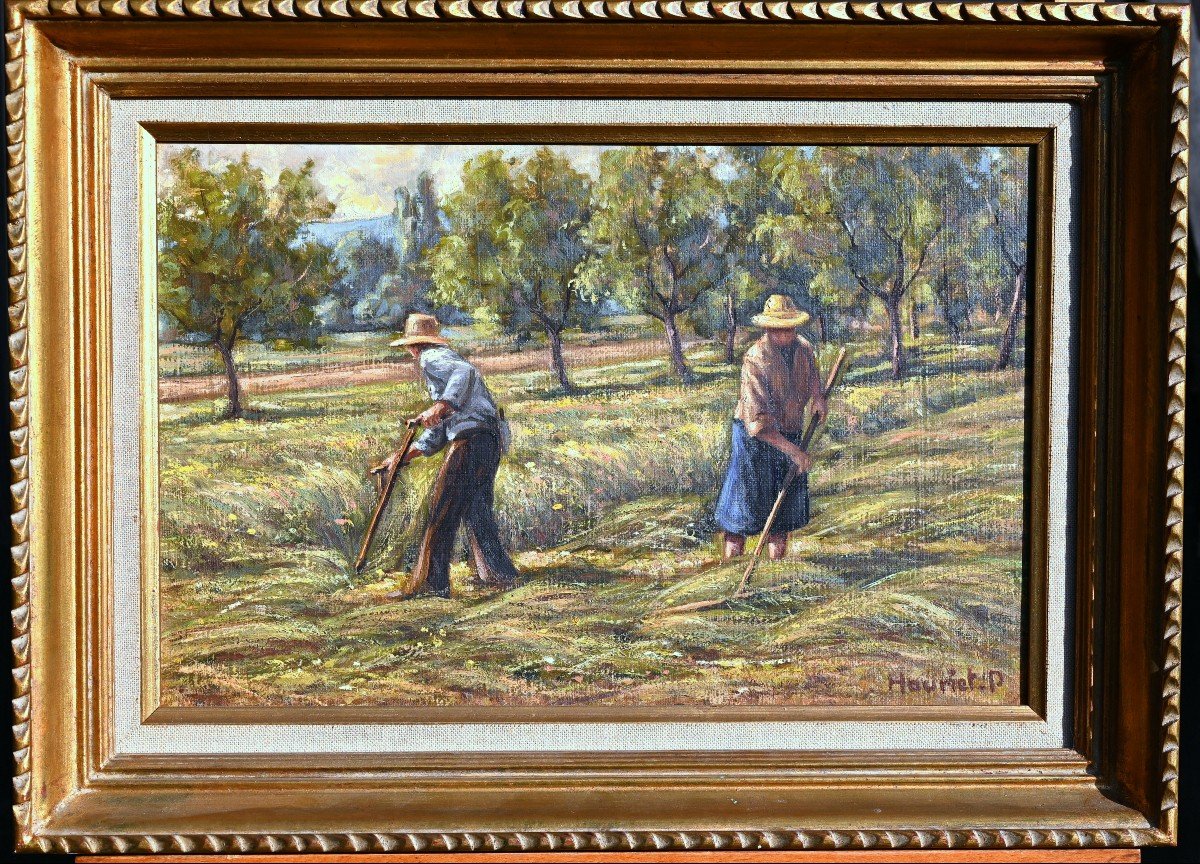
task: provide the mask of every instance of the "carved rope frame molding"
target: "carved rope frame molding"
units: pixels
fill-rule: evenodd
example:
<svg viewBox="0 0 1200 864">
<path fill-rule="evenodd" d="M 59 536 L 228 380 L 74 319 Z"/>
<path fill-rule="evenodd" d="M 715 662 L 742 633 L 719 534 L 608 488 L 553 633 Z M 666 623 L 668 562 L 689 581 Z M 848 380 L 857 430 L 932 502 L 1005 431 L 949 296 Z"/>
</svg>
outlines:
<svg viewBox="0 0 1200 864">
<path fill-rule="evenodd" d="M 1137 846 L 1173 842 L 1178 818 L 1179 685 L 1183 519 L 1184 371 L 1186 305 L 1189 46 L 1188 11 L 1185 6 L 1116 3 L 766 2 L 762 0 L 358 0 L 17 0 L 6 4 L 8 199 L 10 402 L 13 548 L 14 813 L 20 846 L 61 853 L 146 852 L 343 852 L 707 850 L 975 849 Z M 609 831 L 297 834 L 116 835 L 34 838 L 31 807 L 29 539 L 29 417 L 26 301 L 25 92 L 22 28 L 25 20 L 102 18 L 331 20 L 364 19 L 579 21 L 586 20 L 765 21 L 817 26 L 823 23 L 924 23 L 1159 24 L 1173 32 L 1170 178 L 1171 192 L 1167 441 L 1168 494 L 1164 532 L 1166 600 L 1162 613 L 1161 660 L 1165 673 L 1161 701 L 1161 812 L 1154 830 L 989 830 Z"/>
</svg>

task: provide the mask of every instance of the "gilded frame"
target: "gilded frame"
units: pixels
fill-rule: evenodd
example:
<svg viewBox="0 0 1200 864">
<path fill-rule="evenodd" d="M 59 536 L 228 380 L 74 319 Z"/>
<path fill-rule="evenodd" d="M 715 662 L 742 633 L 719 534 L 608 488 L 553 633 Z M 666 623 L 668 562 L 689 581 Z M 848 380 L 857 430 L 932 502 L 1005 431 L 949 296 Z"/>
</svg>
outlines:
<svg viewBox="0 0 1200 864">
<path fill-rule="evenodd" d="M 347 851 L 888 848 L 1130 846 L 1173 842 L 1176 830 L 1186 234 L 1188 11 L 1180 6 L 1097 4 L 826 3 L 429 0 L 293 0 L 18 2 L 6 7 L 13 447 L 16 820 L 20 847 L 52 851 Z M 703 751 L 670 753 L 401 757 L 134 757 L 113 755 L 111 640 L 103 600 L 113 588 L 105 550 L 110 450 L 105 421 L 107 378 L 105 118 L 111 98 L 176 97 L 213 92 L 231 96 L 274 95 L 636 95 L 887 98 L 1049 99 L 1079 105 L 1083 127 L 1076 470 L 1076 576 L 1072 747 L 1050 751 L 816 753 Z M 249 811 L 242 802 L 248 791 L 271 792 L 273 807 Z M 479 802 L 503 790 L 504 812 Z M 270 127 L 237 133 L 270 141 Z M 602 19 L 637 19 L 637 25 L 616 28 Z M 164 134 L 205 134 L 202 124 Z"/>
</svg>

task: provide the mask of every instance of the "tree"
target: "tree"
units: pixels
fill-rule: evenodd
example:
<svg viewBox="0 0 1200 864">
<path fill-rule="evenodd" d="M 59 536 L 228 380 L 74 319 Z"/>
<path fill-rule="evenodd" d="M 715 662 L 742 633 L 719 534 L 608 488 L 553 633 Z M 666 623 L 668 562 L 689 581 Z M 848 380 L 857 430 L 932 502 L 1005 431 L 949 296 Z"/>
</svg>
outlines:
<svg viewBox="0 0 1200 864">
<path fill-rule="evenodd" d="M 974 302 L 972 286 L 978 283 L 977 260 L 978 232 L 974 229 L 976 218 L 967 206 L 954 206 L 947 202 L 945 218 L 946 228 L 941 234 L 935 246 L 932 263 L 929 269 L 928 288 L 941 315 L 944 326 L 952 342 L 962 342 L 964 326 L 968 326 Z M 977 195 L 970 200 L 977 200 Z"/>
<path fill-rule="evenodd" d="M 689 381 L 693 378 L 684 356 L 678 319 L 696 308 L 724 277 L 720 263 L 728 237 L 721 218 L 725 191 L 713 172 L 714 160 L 702 148 L 660 148 L 643 146 L 613 149 L 602 154 L 595 194 L 595 210 L 588 234 L 601 253 L 592 260 L 583 282 L 593 290 L 610 290 L 626 307 L 646 313 L 663 324 L 671 363 L 680 380 Z"/>
<path fill-rule="evenodd" d="M 356 231 L 344 236 L 335 246 L 335 257 L 343 272 L 332 286 L 327 304 L 334 307 L 326 313 L 331 325 L 342 325 L 342 329 L 359 329 L 358 321 L 363 320 L 373 327 L 378 327 L 380 322 L 403 317 L 384 294 L 396 279 L 401 266 L 393 244 L 368 233 Z"/>
<path fill-rule="evenodd" d="M 740 308 L 759 300 L 765 293 L 770 276 L 778 276 L 783 268 L 769 268 L 762 237 L 755 232 L 756 223 L 761 214 L 778 208 L 781 204 L 770 175 L 769 148 L 760 146 L 733 146 L 725 148 L 725 160 L 731 174 L 726 182 L 726 250 L 722 263 L 723 311 L 725 335 L 725 363 L 734 364 Z M 779 289 L 768 293 L 793 293 Z"/>
<path fill-rule="evenodd" d="M 445 233 L 434 175 L 426 171 L 419 174 L 410 187 L 400 187 L 395 191 L 396 251 L 398 265 L 396 277 L 387 283 L 392 289 L 392 304 L 402 310 L 400 317 L 417 307 L 424 307 L 433 284 L 429 271 L 425 264 L 426 258 Z"/>
<path fill-rule="evenodd" d="M 290 334 L 315 322 L 314 305 L 337 274 L 330 248 L 301 238 L 300 229 L 305 223 L 329 218 L 335 210 L 314 178 L 311 160 L 298 170 L 284 169 L 273 187 L 268 188 L 261 170 L 250 163 L 248 156 L 211 170 L 202 166 L 197 149 L 191 147 L 172 156 L 168 164 L 169 176 L 158 207 L 159 255 L 158 277 L 159 307 L 182 331 L 203 336 L 223 361 L 228 383 L 228 417 L 242 417 L 241 395 L 233 351 L 239 338 L 265 339 Z"/>
<path fill-rule="evenodd" d="M 999 284 L 1007 287 L 1003 309 L 1007 321 L 993 369 L 997 371 L 1009 365 L 1024 311 L 1027 275 L 1027 248 L 1030 219 L 1028 195 L 1028 156 L 1018 157 L 1010 150 L 998 148 L 988 150 L 988 156 L 977 172 L 985 209 L 981 234 L 988 253 L 987 260 L 994 265 Z"/>
<path fill-rule="evenodd" d="M 436 299 L 461 306 L 482 301 L 497 309 L 524 313 L 545 332 L 549 347 L 549 369 L 563 391 L 572 391 L 563 352 L 563 332 L 578 316 L 578 274 L 589 253 L 584 233 L 590 218 L 591 178 L 574 168 L 566 157 L 544 146 L 525 161 L 506 159 L 496 151 L 486 153 L 463 165 L 462 188 L 448 197 L 443 206 L 451 229 L 428 256 Z"/>
<path fill-rule="evenodd" d="M 771 181 L 767 204 L 755 220 L 753 235 L 762 251 L 760 269 L 768 281 L 767 293 L 788 294 L 800 307 L 812 312 L 820 340 L 825 341 L 833 331 L 844 331 L 849 321 L 869 319 L 871 299 L 845 268 L 834 266 L 840 247 L 836 227 L 824 212 L 828 193 L 811 149 L 798 151 L 792 146 L 764 147 L 759 159 L 758 172 Z"/>
<path fill-rule="evenodd" d="M 970 277 L 969 262 L 951 255 L 948 250 L 944 250 L 937 258 L 932 268 L 931 288 L 947 332 L 952 342 L 957 343 L 963 341 L 963 328 L 969 321 L 971 306 L 971 298 L 967 287 Z M 948 236 L 950 232 L 945 232 L 944 236 Z"/>
<path fill-rule="evenodd" d="M 887 316 L 892 378 L 901 379 L 906 367 L 902 304 L 917 281 L 926 276 L 932 251 L 946 225 L 940 201 L 965 187 L 966 170 L 961 157 L 952 147 L 823 147 L 808 153 L 795 147 L 783 153 L 777 173 L 781 188 L 795 202 L 795 215 L 778 216 L 766 225 L 779 242 L 801 247 L 814 257 L 819 269 L 817 283 L 829 289 L 857 291 L 881 304 Z"/>
<path fill-rule="evenodd" d="M 856 288 L 846 291 L 830 282 L 818 280 L 813 267 L 813 250 L 821 238 L 806 235 L 802 227 L 808 199 L 820 192 L 814 187 L 809 196 L 784 192 L 779 178 L 792 158 L 795 146 L 737 146 L 726 148 L 734 171 L 729 183 L 730 243 L 746 279 L 736 279 L 726 288 L 728 327 L 737 324 L 733 294 L 738 281 L 745 281 L 745 287 L 739 298 L 741 306 L 759 306 L 764 295 L 783 294 L 792 298 L 798 306 L 811 314 L 820 340 L 824 341 L 849 318 L 862 313 L 862 302 L 855 302 Z M 732 356 L 730 338 L 727 342 L 727 358 Z"/>
</svg>

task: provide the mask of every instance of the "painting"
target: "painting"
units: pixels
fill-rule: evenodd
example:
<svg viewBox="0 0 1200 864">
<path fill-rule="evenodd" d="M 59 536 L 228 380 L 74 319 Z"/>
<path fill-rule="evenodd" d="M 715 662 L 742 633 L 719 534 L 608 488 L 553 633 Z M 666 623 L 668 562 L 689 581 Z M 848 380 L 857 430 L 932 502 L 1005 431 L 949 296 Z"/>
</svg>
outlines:
<svg viewBox="0 0 1200 864">
<path fill-rule="evenodd" d="M 159 692 L 164 706 L 625 707 L 1015 706 L 1021 703 L 1027 444 L 1027 262 L 1031 238 L 1029 148 L 1011 146 L 566 144 L 218 144 L 157 144 Z"/>
</svg>

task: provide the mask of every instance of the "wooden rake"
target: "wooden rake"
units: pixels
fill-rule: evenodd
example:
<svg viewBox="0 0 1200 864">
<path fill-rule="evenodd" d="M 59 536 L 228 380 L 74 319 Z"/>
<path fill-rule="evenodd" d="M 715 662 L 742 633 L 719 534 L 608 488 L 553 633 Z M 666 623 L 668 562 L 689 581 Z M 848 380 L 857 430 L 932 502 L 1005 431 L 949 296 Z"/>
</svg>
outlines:
<svg viewBox="0 0 1200 864">
<path fill-rule="evenodd" d="M 660 610 L 662 614 L 674 614 L 704 610 L 723 606 L 733 601 L 748 597 L 747 587 L 750 579 L 760 559 L 768 537 L 786 495 L 799 473 L 794 465 L 789 470 L 756 544 L 750 560 L 736 589 L 730 596 L 718 599 L 693 602 Z M 843 346 L 832 366 L 823 391 L 826 401 L 839 381 L 847 355 L 847 348 Z M 803 450 L 807 451 L 818 428 L 818 419 L 815 414 L 810 419 L 800 445 Z"/>
</svg>

